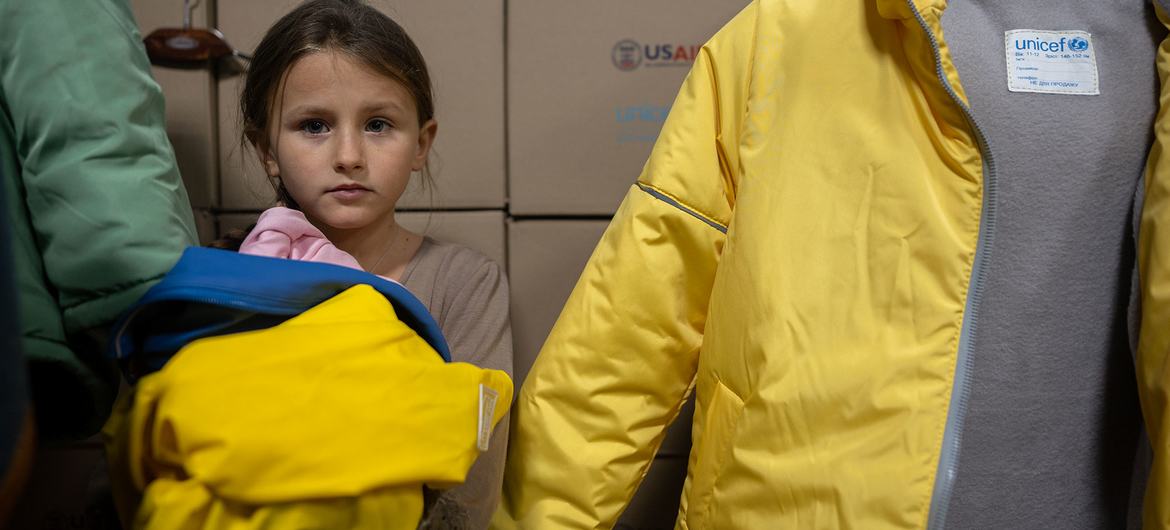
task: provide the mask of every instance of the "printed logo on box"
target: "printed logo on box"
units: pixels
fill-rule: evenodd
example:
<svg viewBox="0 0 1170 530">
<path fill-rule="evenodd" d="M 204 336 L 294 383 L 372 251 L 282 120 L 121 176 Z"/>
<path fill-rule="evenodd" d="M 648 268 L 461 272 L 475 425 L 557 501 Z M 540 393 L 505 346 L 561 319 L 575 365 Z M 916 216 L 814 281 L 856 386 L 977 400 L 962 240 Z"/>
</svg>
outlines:
<svg viewBox="0 0 1170 530">
<path fill-rule="evenodd" d="M 630 71 L 635 69 L 642 63 L 641 47 L 638 43 L 632 40 L 626 39 L 616 43 L 612 52 L 612 57 L 613 63 L 619 70 L 626 71 Z"/>
<path fill-rule="evenodd" d="M 658 44 L 642 44 L 632 39 L 624 39 L 617 42 L 612 49 L 611 58 L 615 67 L 623 71 L 632 71 L 642 67 L 685 66 L 689 66 L 694 60 L 702 48 L 702 44 L 680 45 L 666 43 Z"/>
<path fill-rule="evenodd" d="M 654 104 L 642 104 L 626 106 L 614 106 L 614 122 L 616 126 L 616 143 L 620 144 L 631 143 L 653 143 L 657 138 L 658 134 L 670 111 L 670 105 L 665 106 Z"/>
</svg>

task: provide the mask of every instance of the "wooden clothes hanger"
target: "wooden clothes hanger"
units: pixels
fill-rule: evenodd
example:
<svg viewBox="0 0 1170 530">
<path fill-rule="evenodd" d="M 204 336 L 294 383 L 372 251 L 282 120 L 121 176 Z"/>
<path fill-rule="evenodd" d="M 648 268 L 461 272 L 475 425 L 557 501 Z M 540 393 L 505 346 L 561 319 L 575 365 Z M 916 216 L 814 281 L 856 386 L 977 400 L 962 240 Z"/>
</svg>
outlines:
<svg viewBox="0 0 1170 530">
<path fill-rule="evenodd" d="M 203 69 L 227 59 L 239 59 L 249 62 L 251 57 L 229 46 L 221 32 L 215 29 L 191 28 L 191 12 L 200 0 L 196 0 L 193 6 L 189 0 L 184 0 L 184 15 L 182 28 L 160 28 L 150 33 L 144 40 L 148 56 L 152 64 L 165 67 L 185 69 Z M 224 73 L 238 73 L 240 69 L 237 63 L 235 68 L 226 68 Z"/>
</svg>

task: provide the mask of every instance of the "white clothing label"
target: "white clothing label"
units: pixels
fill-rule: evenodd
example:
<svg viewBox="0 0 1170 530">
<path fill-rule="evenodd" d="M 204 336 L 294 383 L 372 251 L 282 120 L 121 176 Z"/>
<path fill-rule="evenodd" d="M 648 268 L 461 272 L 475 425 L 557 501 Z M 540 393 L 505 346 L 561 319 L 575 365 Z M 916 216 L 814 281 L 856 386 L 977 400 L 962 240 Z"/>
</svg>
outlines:
<svg viewBox="0 0 1170 530">
<path fill-rule="evenodd" d="M 496 405 L 498 398 L 498 392 L 481 384 L 479 386 L 479 413 L 477 435 L 477 446 L 480 452 L 485 452 L 488 450 L 492 431 L 492 422 Z"/>
<path fill-rule="evenodd" d="M 1054 94 L 1079 95 L 1099 95 L 1098 68 L 1090 33 L 1083 31 L 1055 31 L 1018 29 L 1005 32 L 1005 42 L 1008 85 L 1009 91 Z"/>
</svg>

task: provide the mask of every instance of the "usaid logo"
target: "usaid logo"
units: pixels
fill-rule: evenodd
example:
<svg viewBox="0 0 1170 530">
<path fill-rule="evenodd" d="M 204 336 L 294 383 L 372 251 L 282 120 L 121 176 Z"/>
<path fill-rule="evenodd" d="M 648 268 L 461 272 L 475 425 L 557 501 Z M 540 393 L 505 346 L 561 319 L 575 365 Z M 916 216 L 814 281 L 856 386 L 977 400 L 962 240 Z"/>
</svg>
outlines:
<svg viewBox="0 0 1170 530">
<path fill-rule="evenodd" d="M 649 44 L 643 44 L 631 39 L 623 39 L 615 44 L 611 53 L 611 58 L 614 66 L 623 71 L 631 71 L 641 67 L 678 66 L 689 66 L 694 60 L 701 49 L 701 45 Z"/>
<path fill-rule="evenodd" d="M 626 71 L 630 71 L 635 69 L 642 64 L 641 46 L 635 41 L 627 39 L 616 43 L 613 49 L 611 56 L 613 63 L 619 70 Z"/>
</svg>

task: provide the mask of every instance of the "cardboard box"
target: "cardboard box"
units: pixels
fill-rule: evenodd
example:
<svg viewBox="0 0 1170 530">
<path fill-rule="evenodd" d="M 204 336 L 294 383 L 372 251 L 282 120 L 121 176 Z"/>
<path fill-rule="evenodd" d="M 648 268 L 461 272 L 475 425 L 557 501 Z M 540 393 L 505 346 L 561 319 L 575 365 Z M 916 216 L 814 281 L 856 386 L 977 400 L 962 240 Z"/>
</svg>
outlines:
<svg viewBox="0 0 1170 530">
<path fill-rule="evenodd" d="M 206 245 L 218 237 L 216 221 L 216 217 L 210 210 L 197 208 L 193 210 L 195 225 L 200 245 Z"/>
<path fill-rule="evenodd" d="M 433 197 L 415 180 L 398 206 L 404 208 L 502 208 L 505 204 L 504 145 L 503 0 L 468 2 L 460 0 L 429 0 L 421 3 L 404 0 L 373 0 L 371 4 L 383 10 L 404 27 L 424 55 L 434 86 L 438 134 L 430 162 L 436 184 Z M 271 204 L 272 192 L 251 148 L 241 148 L 238 109 L 241 77 L 219 81 L 220 157 L 224 208 L 234 209 L 261 209 Z M 246 53 L 251 53 L 271 24 L 300 3 L 296 0 L 260 0 L 245 2 L 219 2 L 218 11 L 219 25 L 229 42 Z"/>
<path fill-rule="evenodd" d="M 612 214 L 641 170 L 670 107 L 701 45 L 747 4 L 747 0 L 658 0 L 635 2 L 612 0 L 585 2 L 537 0 L 511 0 L 508 9 L 509 198 L 513 215 Z"/>
<path fill-rule="evenodd" d="M 481 211 L 437 212 L 399 212 L 396 217 L 402 225 L 415 232 L 429 236 L 437 240 L 460 244 L 479 251 L 506 269 L 507 263 L 505 217 L 504 212 L 499 210 Z"/>
<path fill-rule="evenodd" d="M 218 124 L 215 101 L 215 84 L 210 70 L 183 70 L 170 68 L 152 67 L 152 74 L 161 87 L 166 101 L 166 127 L 192 206 L 196 208 L 212 208 L 219 205 L 218 150 Z M 182 2 L 147 0 L 132 0 L 132 9 L 143 38 L 158 28 L 180 28 L 183 22 Z M 192 27 L 206 28 L 211 1 L 204 1 L 195 6 L 192 12 Z"/>
<path fill-rule="evenodd" d="M 521 386 L 531 366 L 598 241 L 609 223 L 603 220 L 531 220 L 508 222 L 509 279 L 511 292 L 511 317 L 514 341 L 514 378 L 517 389 Z"/>
<path fill-rule="evenodd" d="M 506 266 L 505 227 L 504 213 L 499 210 L 436 212 L 398 212 L 395 217 L 404 227 L 439 240 L 463 245 L 479 251 L 502 266 Z M 219 235 L 233 229 L 245 229 L 254 222 L 260 213 L 242 213 L 220 214 L 218 218 Z"/>
<path fill-rule="evenodd" d="M 673 530 L 675 526 L 683 487 L 687 473 L 687 456 L 680 457 L 660 457 L 655 459 L 634 496 L 614 527 L 615 530 Z"/>
<path fill-rule="evenodd" d="M 511 309 L 514 344 L 514 380 L 518 389 L 525 379 L 532 364 L 608 223 L 603 220 L 521 220 L 508 223 L 509 278 L 511 289 Z M 687 456 L 691 445 L 690 430 L 694 410 L 693 399 L 685 407 L 669 430 L 659 450 L 659 456 Z"/>
</svg>

